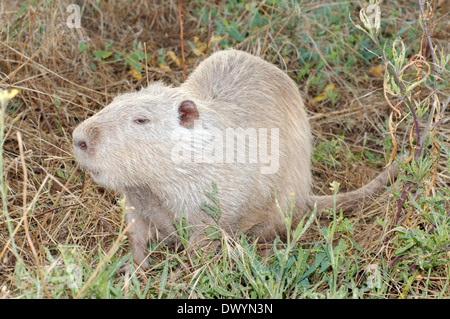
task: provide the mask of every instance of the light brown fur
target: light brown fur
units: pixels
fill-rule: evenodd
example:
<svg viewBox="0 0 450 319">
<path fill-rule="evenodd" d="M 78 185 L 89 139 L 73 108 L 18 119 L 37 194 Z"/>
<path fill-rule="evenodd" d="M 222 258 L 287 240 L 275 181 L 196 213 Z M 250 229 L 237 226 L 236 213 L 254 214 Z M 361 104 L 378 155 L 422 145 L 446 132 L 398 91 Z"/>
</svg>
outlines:
<svg viewBox="0 0 450 319">
<path fill-rule="evenodd" d="M 237 50 L 226 50 L 213 54 L 199 65 L 184 84 L 174 89 L 157 82 L 137 92 L 119 95 L 104 109 L 78 126 L 73 134 L 76 157 L 82 166 L 89 171 L 96 182 L 125 195 L 128 220 L 135 220 L 130 230 L 131 240 L 135 260 L 148 268 L 146 247 L 149 240 L 165 240 L 174 243 L 177 239 L 173 221 L 183 215 L 191 229 L 191 242 L 196 243 L 203 235 L 204 226 L 212 221 L 209 215 L 200 209 L 200 204 L 208 199 L 204 192 L 211 191 L 211 183 L 216 182 L 222 213 L 218 224 L 226 231 L 237 234 L 241 232 L 269 241 L 285 233 L 285 225 L 276 207 L 276 199 L 283 211 L 290 206 L 289 194 L 295 193 L 295 217 L 296 221 L 313 208 L 314 202 L 321 209 L 332 206 L 329 197 L 312 196 L 310 157 L 312 149 L 312 140 L 309 124 L 302 99 L 294 82 L 277 67 L 255 56 Z M 180 135 L 189 139 L 194 131 L 187 119 L 197 117 L 201 120 L 207 133 L 210 125 L 223 131 L 227 128 L 279 128 L 279 168 L 275 174 L 261 174 L 262 163 L 176 163 L 171 160 L 171 152 L 176 145 Z M 350 208 L 363 199 L 382 190 L 387 181 L 387 171 L 361 189 L 351 193 L 340 195 L 338 204 L 344 209 Z M 187 101 L 187 112 L 180 106 Z M 150 120 L 143 124 L 138 119 Z M 195 112 L 190 113 L 193 105 Z"/>
</svg>

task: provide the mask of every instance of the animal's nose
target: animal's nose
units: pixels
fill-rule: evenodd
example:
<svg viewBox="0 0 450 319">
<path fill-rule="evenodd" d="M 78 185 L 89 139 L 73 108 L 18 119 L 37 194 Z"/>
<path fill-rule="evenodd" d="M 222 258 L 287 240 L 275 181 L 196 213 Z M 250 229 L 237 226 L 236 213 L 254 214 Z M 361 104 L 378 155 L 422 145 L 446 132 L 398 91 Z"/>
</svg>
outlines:
<svg viewBox="0 0 450 319">
<path fill-rule="evenodd" d="M 100 130 L 95 126 L 91 125 L 87 122 L 83 122 L 82 124 L 75 128 L 72 135 L 73 139 L 73 145 L 74 149 L 78 152 L 89 152 L 90 154 L 95 150 L 96 142 L 99 138 L 100 134 Z"/>
</svg>

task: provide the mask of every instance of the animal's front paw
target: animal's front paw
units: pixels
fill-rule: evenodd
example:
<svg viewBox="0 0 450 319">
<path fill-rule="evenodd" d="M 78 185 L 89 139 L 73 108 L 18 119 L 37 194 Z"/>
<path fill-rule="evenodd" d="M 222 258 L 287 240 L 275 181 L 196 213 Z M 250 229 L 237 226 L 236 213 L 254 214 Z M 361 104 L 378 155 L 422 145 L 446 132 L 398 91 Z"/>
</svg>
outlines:
<svg viewBox="0 0 450 319">
<path fill-rule="evenodd" d="M 119 268 L 119 269 L 116 273 L 117 276 L 124 275 L 129 275 L 129 274 L 134 272 L 134 267 L 132 263 L 128 262 L 127 262 Z"/>
<path fill-rule="evenodd" d="M 117 276 L 124 275 L 128 275 L 132 274 L 136 272 L 136 270 L 144 272 L 149 269 L 149 262 L 146 260 L 140 264 L 133 263 L 129 262 L 126 263 L 122 266 L 119 269 L 116 273 Z"/>
</svg>

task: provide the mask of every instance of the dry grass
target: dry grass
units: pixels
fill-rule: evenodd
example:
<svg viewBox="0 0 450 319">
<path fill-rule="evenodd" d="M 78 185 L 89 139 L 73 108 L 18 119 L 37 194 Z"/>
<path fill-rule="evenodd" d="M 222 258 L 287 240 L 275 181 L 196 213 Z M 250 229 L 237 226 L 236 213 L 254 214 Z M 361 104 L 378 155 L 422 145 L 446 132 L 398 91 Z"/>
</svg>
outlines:
<svg viewBox="0 0 450 319">
<path fill-rule="evenodd" d="M 1 7 L 0 80 L 0 89 L 16 88 L 21 92 L 8 107 L 4 144 L 3 170 L 8 191 L 8 210 L 15 232 L 14 238 L 18 252 L 27 268 L 46 267 L 45 247 L 50 248 L 63 244 L 80 246 L 87 257 L 100 248 L 106 255 L 123 228 L 123 214 L 116 194 L 100 188 L 78 170 L 71 149 L 71 132 L 76 125 L 105 106 L 116 93 L 134 90 L 154 80 L 163 80 L 176 85 L 183 81 L 183 66 L 170 59 L 170 50 L 181 59 L 177 1 L 105 1 L 97 8 L 97 1 L 82 1 L 82 29 L 71 29 L 66 26 L 68 0 L 58 1 L 40 1 L 39 9 L 21 10 L 22 1 L 3 1 Z M 315 193 L 329 193 L 328 186 L 332 180 L 340 181 L 342 190 L 358 188 L 372 178 L 384 165 L 388 156 L 381 140 L 387 136 L 386 125 L 390 110 L 382 95 L 382 78 L 368 72 L 369 68 L 336 66 L 325 63 L 324 81 L 335 84 L 339 95 L 337 103 L 315 102 L 312 98 L 320 93 L 313 90 L 319 86 L 308 86 L 312 76 L 300 79 L 317 144 L 344 136 L 344 140 L 339 140 L 333 157 L 340 165 L 314 161 Z M 361 258 L 369 263 L 382 257 L 388 265 L 395 259 L 392 241 L 384 241 L 385 232 L 394 228 L 397 200 L 388 192 L 354 214 L 354 240 L 362 247 Z M 273 18 L 268 25 L 256 31 L 237 44 L 237 48 L 262 53 L 266 59 L 286 69 L 294 79 L 301 68 L 294 49 L 289 57 L 276 53 L 283 50 L 273 39 L 286 39 L 285 46 L 304 47 L 320 55 L 317 43 L 291 38 L 285 25 Z M 197 56 L 187 41 L 194 43 L 196 35 L 204 44 L 214 36 L 215 25 L 210 30 L 193 12 L 203 5 L 183 2 L 184 44 L 188 74 L 202 60 L 204 55 Z M 4 297 L 15 297 L 15 259 L 5 219 L 3 215 L 0 221 L 0 285 L 10 292 L 3 291 Z M 148 59 L 141 61 L 142 79 L 132 75 L 130 65 L 124 62 L 102 63 L 94 60 L 94 50 L 102 51 L 112 39 L 114 51 L 129 56 L 138 42 L 146 43 L 143 51 L 148 53 Z M 448 190 L 450 183 L 444 156 L 437 166 L 436 186 Z M 407 149 L 412 121 L 406 121 L 399 126 L 397 134 L 399 149 Z M 439 16 L 433 37 L 434 44 L 444 44 L 449 32 L 445 28 L 445 17 Z M 387 27 L 403 27 L 405 16 L 415 20 L 418 12 L 405 0 L 401 16 Z M 426 284 L 430 293 L 438 294 L 445 286 L 446 277 L 434 276 Z M 422 217 L 413 213 L 400 222 L 406 228 L 423 227 Z M 291 12 L 292 19 L 304 18 L 311 25 L 305 34 L 318 27 L 313 15 Z M 319 234 L 317 226 L 304 235 L 304 243 L 312 243 Z M 393 284 L 386 297 L 398 297 L 402 292 L 402 283 Z M 419 293 L 425 284 L 426 276 L 416 277 L 411 287 Z M 326 1 L 305 3 L 304 12 L 312 12 Z M 223 2 L 208 2 L 207 7 L 223 12 Z M 280 11 L 268 5 L 261 7 L 261 12 L 270 15 Z M 449 126 L 442 125 L 438 134 L 450 136 Z M 220 48 L 219 43 L 212 41 L 208 48 L 209 53 Z M 89 50 L 79 52 L 82 39 L 88 44 Z M 119 247 L 119 255 L 129 251 L 126 243 Z M 17 132 L 22 136 L 23 152 L 21 156 Z M 377 215 L 385 222 L 384 228 L 377 223 Z M 367 158 L 366 154 L 374 154 L 374 159 Z M 26 164 L 26 176 L 21 162 Z M 24 207 L 28 218 L 23 219 Z M 325 28 L 323 32 L 334 32 Z"/>
</svg>

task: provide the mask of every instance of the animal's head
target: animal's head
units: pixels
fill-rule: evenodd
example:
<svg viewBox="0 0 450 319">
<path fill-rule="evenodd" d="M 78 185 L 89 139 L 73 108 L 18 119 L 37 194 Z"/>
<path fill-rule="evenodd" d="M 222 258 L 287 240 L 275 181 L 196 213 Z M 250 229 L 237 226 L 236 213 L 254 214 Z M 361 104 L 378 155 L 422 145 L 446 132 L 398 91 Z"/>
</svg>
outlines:
<svg viewBox="0 0 450 319">
<path fill-rule="evenodd" d="M 195 103 L 175 89 L 167 87 L 159 83 L 155 83 L 137 92 L 119 95 L 104 109 L 79 125 L 73 132 L 73 144 L 76 158 L 82 167 L 87 170 L 96 182 L 108 188 L 121 191 L 126 188 L 138 187 L 158 179 L 170 169 L 171 149 L 177 136 L 184 134 L 189 135 L 199 114 Z"/>
</svg>

